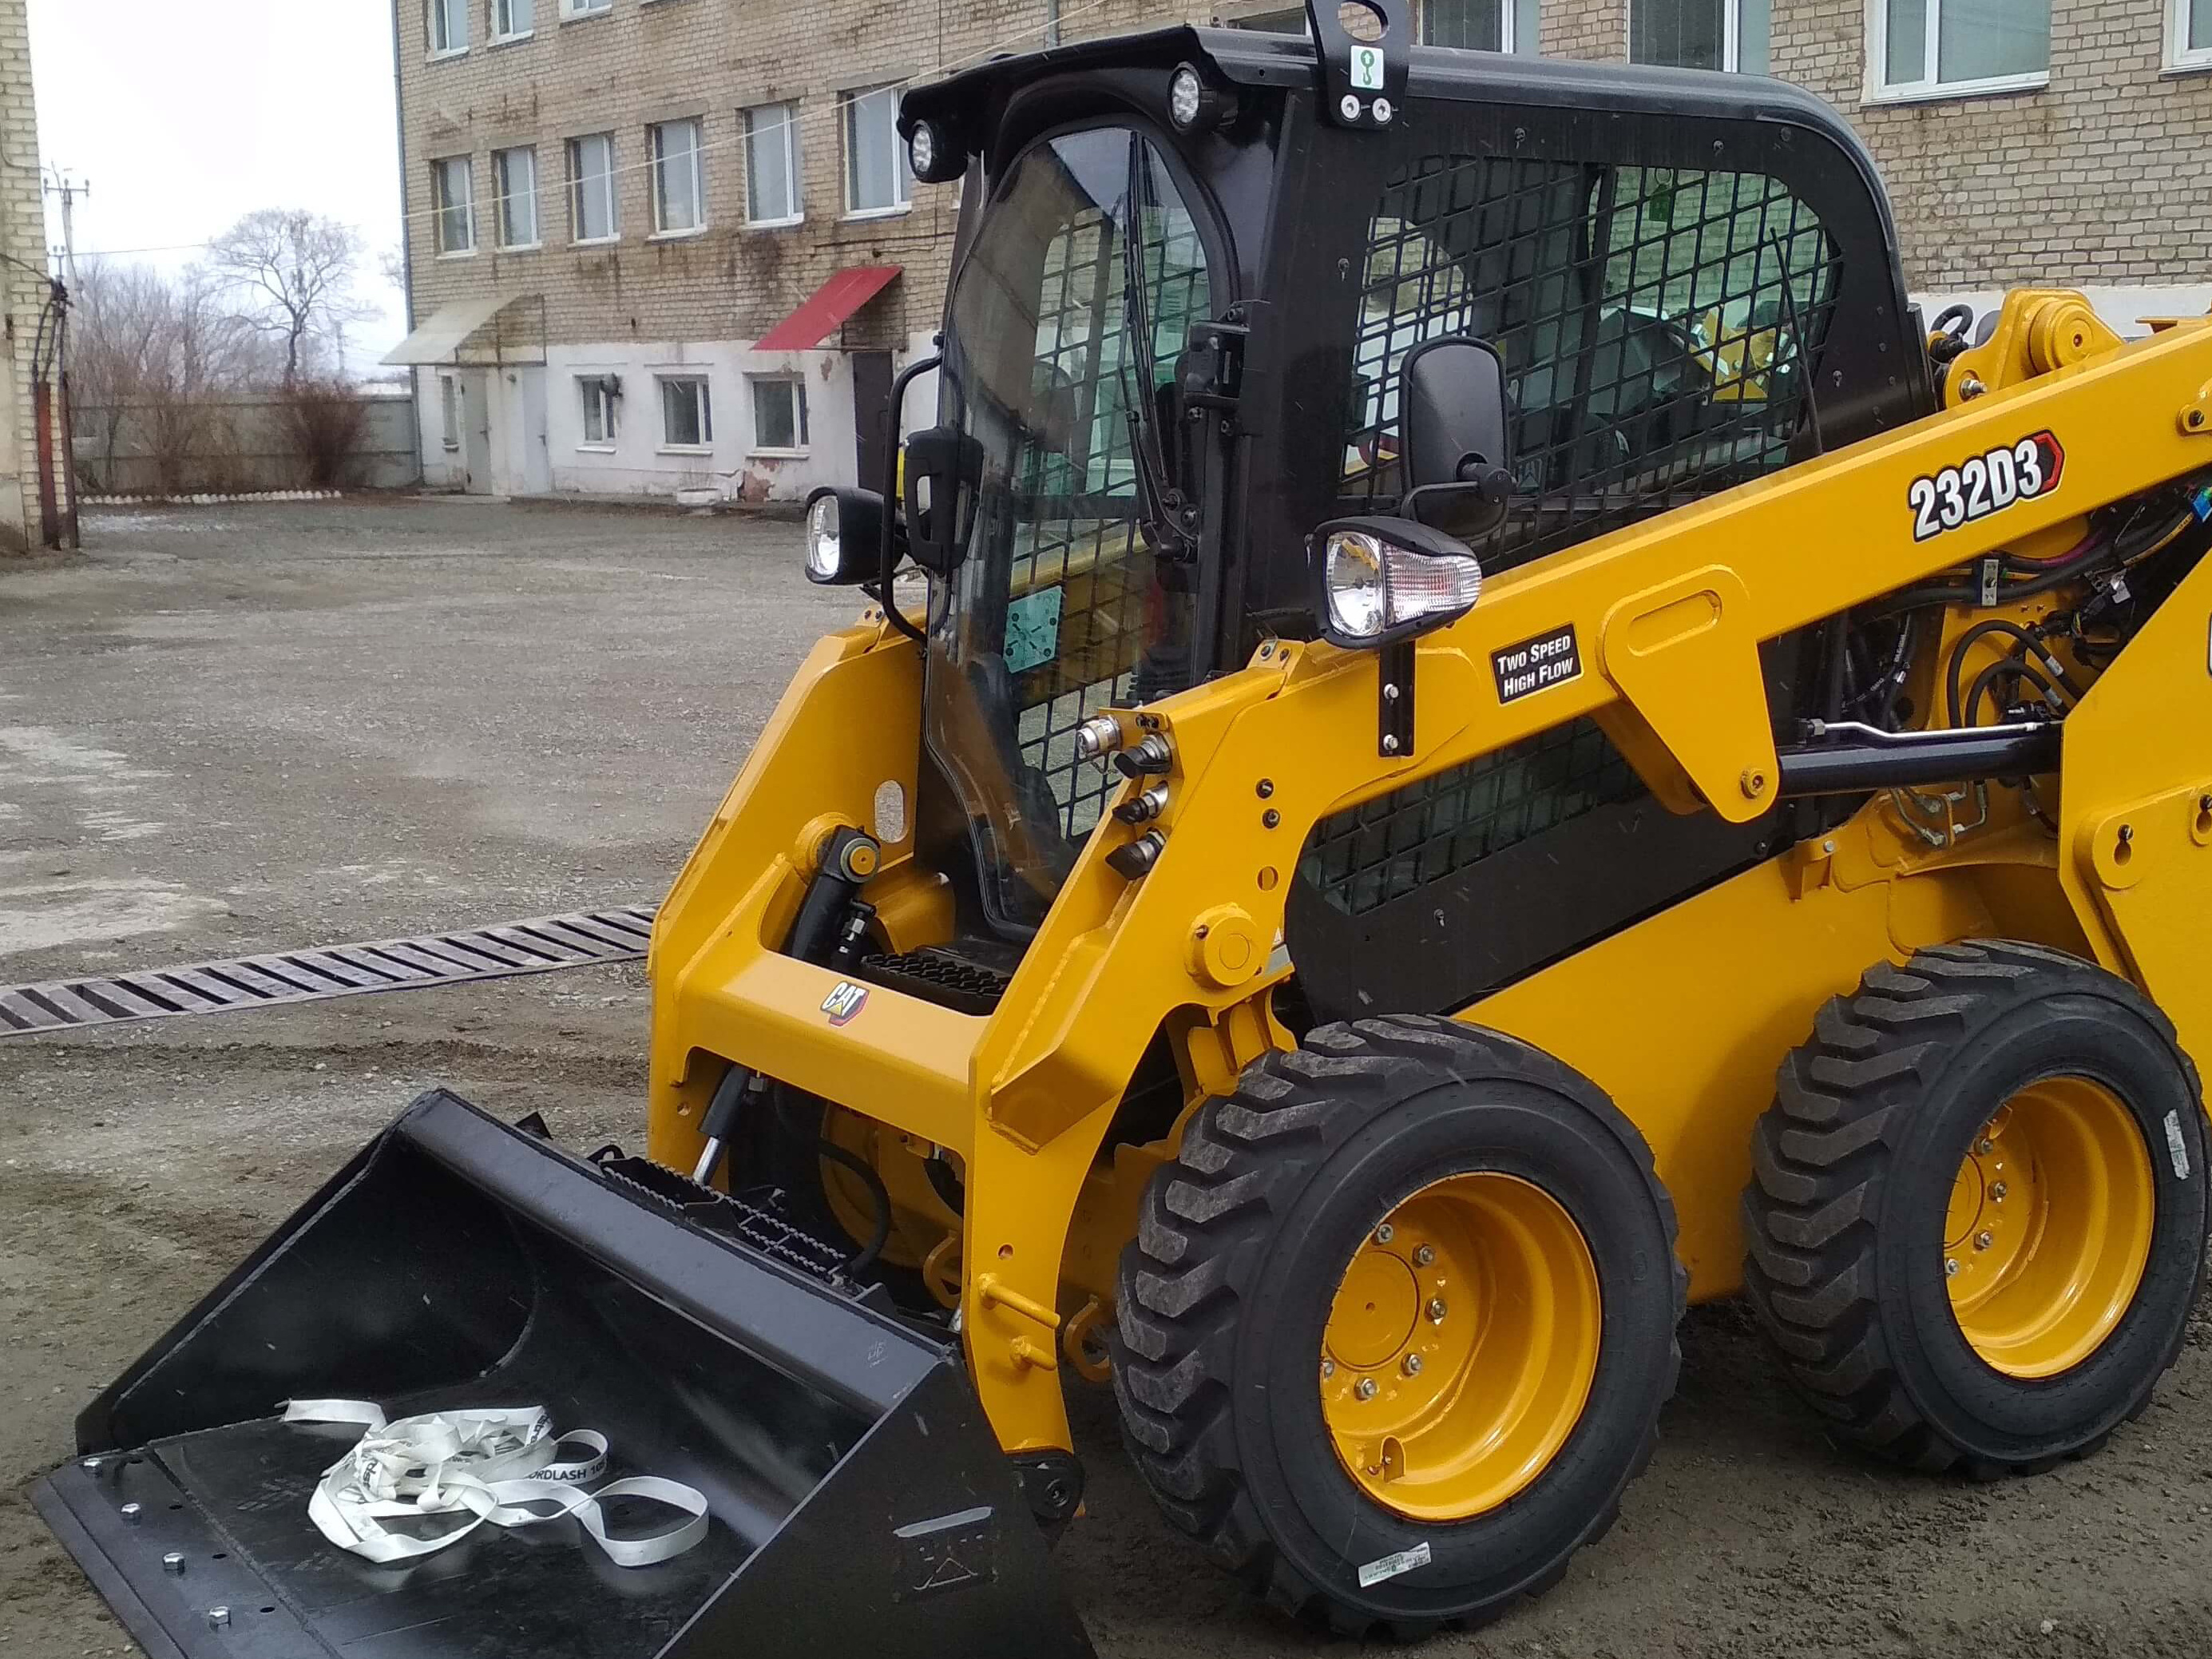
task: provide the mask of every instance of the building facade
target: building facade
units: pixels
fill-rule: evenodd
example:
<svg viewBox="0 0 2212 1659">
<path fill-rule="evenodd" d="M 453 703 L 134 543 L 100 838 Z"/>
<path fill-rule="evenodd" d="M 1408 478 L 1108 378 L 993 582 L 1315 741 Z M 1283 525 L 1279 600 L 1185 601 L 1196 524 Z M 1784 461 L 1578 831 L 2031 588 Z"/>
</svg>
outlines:
<svg viewBox="0 0 2212 1659">
<path fill-rule="evenodd" d="M 67 502 L 58 499 L 42 513 L 37 420 L 37 366 L 52 325 L 43 204 L 26 0 L 0 0 L 0 555 L 62 544 L 60 514 Z"/>
<path fill-rule="evenodd" d="M 913 181 L 892 126 L 901 88 L 999 52 L 1178 21 L 1300 29 L 1304 11 L 1277 0 L 997 0 L 920 6 L 860 0 L 768 6 L 731 0 L 398 0 L 412 336 L 394 358 L 418 369 L 425 476 L 434 484 L 496 494 L 700 492 L 760 501 L 878 474 L 892 377 L 930 346 L 946 281 L 958 188 Z M 1776 74 L 1838 104 L 1873 148 L 1894 202 L 1911 289 L 1926 305 L 1981 302 L 2025 283 L 2081 287 L 2124 332 L 2151 315 L 2212 309 L 2212 196 L 2193 184 L 2212 174 L 2212 0 L 1422 0 L 1418 28 L 1433 44 Z"/>
</svg>

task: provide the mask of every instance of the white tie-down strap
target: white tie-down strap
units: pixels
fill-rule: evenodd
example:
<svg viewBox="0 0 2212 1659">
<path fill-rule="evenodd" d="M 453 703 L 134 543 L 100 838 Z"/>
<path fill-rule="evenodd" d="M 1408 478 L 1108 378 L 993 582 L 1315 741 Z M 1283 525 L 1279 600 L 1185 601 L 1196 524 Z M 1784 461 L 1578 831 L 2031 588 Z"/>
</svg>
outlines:
<svg viewBox="0 0 2212 1659">
<path fill-rule="evenodd" d="M 310 1399 L 289 1403 L 284 1421 L 358 1425 L 365 1431 L 358 1443 L 325 1472 L 310 1500 L 309 1516 L 331 1542 L 376 1562 L 410 1560 L 448 1547 L 485 1522 L 512 1528 L 574 1516 L 614 1564 L 634 1568 L 667 1560 L 704 1538 L 708 1526 L 705 1496 L 691 1486 L 652 1476 L 625 1477 L 589 1493 L 581 1487 L 605 1473 L 608 1443 L 603 1436 L 588 1429 L 555 1436 L 548 1412 L 538 1407 L 446 1411 L 386 1422 L 381 1409 L 370 1401 Z M 684 1512 L 690 1518 L 668 1531 L 644 1539 L 609 1538 L 599 1504 L 617 1497 L 641 1497 Z M 421 1538 L 387 1529 L 382 1522 L 465 1513 L 473 1518 L 445 1532 Z"/>
</svg>

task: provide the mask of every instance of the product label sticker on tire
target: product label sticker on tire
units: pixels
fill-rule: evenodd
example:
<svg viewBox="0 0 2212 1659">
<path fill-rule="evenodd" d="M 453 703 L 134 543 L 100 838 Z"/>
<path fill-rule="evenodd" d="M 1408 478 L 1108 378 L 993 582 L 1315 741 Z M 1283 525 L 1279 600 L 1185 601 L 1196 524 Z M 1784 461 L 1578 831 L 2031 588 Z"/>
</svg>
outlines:
<svg viewBox="0 0 2212 1659">
<path fill-rule="evenodd" d="M 1908 489 L 1907 507 L 1912 515 L 1914 540 L 1924 541 L 1974 523 L 2022 501 L 2049 495 L 2058 488 L 2065 465 L 2065 450 L 2051 431 L 2045 429 L 1913 480 Z"/>
<path fill-rule="evenodd" d="M 2187 1180 L 2190 1173 L 2190 1164 L 2177 1111 L 2169 1111 L 2163 1121 L 2172 1166 L 2178 1180 Z"/>
<path fill-rule="evenodd" d="M 1502 705 L 1579 677 L 1582 672 L 1576 629 L 1571 623 L 1492 653 L 1498 697 Z"/>
<path fill-rule="evenodd" d="M 1358 1583 L 1364 1589 L 1429 1564 L 1431 1559 L 1431 1545 L 1424 1541 L 1408 1549 L 1393 1553 L 1361 1565 L 1358 1569 Z"/>
</svg>

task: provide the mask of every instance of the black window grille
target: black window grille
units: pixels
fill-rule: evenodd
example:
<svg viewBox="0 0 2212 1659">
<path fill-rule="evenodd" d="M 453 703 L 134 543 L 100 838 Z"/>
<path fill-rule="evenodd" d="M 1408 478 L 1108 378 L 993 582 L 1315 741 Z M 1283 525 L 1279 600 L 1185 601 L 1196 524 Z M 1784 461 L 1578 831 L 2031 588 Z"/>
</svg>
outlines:
<svg viewBox="0 0 2212 1659">
<path fill-rule="evenodd" d="M 1468 333 L 1495 344 L 1504 360 L 1516 412 L 1517 495 L 1507 520 L 1477 548 L 1486 569 L 1505 568 L 1767 473 L 1786 464 L 1801 427 L 1816 418 L 1805 395 L 1835 306 L 1837 252 L 1814 215 L 1778 180 L 1765 175 L 1439 155 L 1422 160 L 1389 184 L 1372 225 L 1355 366 L 1361 380 L 1345 459 L 1344 492 L 1369 502 L 1401 491 L 1395 434 L 1404 356 L 1424 340 Z M 1555 826 L 1645 793 L 1636 774 L 1592 720 L 1577 720 L 1322 821 L 1309 842 L 1299 871 L 1337 909 L 1358 915 L 1419 890 Z"/>
<path fill-rule="evenodd" d="M 1425 339 L 1471 333 L 1500 349 L 1514 403 L 1518 495 L 1506 520 L 1480 549 L 1487 568 L 1504 568 L 1782 467 L 1809 412 L 1805 391 L 1835 306 L 1837 252 L 1813 211 L 1778 180 L 1761 173 L 1630 167 L 1510 159 L 1431 156 L 1389 184 L 1373 222 L 1354 368 L 1361 381 L 1346 453 L 1345 489 L 1363 501 L 1398 495 L 1398 377 L 1405 356 Z"/>
<path fill-rule="evenodd" d="M 1192 324 L 1210 313 L 1205 252 L 1191 216 L 1180 202 L 1153 200 L 1132 215 L 1126 203 L 1081 210 L 1048 246 L 1037 324 L 1034 428 L 1023 447 L 1025 469 L 1015 513 L 1006 656 L 1013 683 L 1018 757 L 1050 789 L 1052 813 L 1063 836 L 1079 844 L 1097 823 L 1119 781 L 1076 760 L 1073 735 L 1086 718 L 1111 705 L 1141 704 L 1189 681 L 1189 596 L 1164 589 L 1159 564 L 1138 530 L 1137 471 L 1130 404 L 1169 381 Z M 1127 248 L 1133 221 L 1151 341 L 1133 349 Z"/>
</svg>

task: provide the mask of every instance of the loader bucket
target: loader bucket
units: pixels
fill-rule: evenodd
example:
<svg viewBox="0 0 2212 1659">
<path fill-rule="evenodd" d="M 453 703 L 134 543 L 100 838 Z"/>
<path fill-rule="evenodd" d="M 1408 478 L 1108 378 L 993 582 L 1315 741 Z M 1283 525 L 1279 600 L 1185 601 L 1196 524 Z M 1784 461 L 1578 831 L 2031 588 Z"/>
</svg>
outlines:
<svg viewBox="0 0 2212 1659">
<path fill-rule="evenodd" d="M 79 1456 L 39 1484 L 35 1501 L 49 1525 L 154 1659 L 692 1659 L 692 1656 L 1082 1656 L 1092 1651 L 1049 1571 L 1044 1539 L 979 1407 L 956 1348 L 860 1294 L 835 1273 L 833 1252 L 759 1210 L 637 1161 L 584 1162 L 442 1091 L 424 1095 L 78 1419 Z M 611 1474 L 652 1474 L 698 1487 L 710 1505 L 705 1539 L 651 1566 L 617 1566 L 566 1520 L 514 1531 L 489 1526 L 415 1562 L 380 1565 L 327 1544 L 306 1513 L 319 1474 L 348 1449 L 358 1430 L 283 1423 L 284 1400 L 370 1398 L 395 1417 L 443 1408 L 544 1405 L 559 1428 L 597 1428 L 612 1443 Z M 668 1512 L 633 1516 L 632 1532 L 654 1530 Z"/>
</svg>

